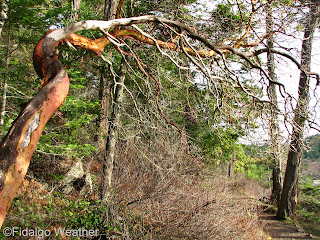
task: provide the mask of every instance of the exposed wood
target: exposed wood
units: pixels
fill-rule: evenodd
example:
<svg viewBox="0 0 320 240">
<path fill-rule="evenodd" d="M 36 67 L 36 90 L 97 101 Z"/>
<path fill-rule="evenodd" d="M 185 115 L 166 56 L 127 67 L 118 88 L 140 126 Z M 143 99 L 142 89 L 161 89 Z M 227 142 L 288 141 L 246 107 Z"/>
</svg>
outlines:
<svg viewBox="0 0 320 240">
<path fill-rule="evenodd" d="M 110 35 L 116 38 L 121 37 L 130 37 L 143 43 L 155 46 L 157 45 L 163 49 L 175 51 L 179 51 L 183 52 L 176 43 L 166 42 L 159 40 L 154 41 L 153 39 L 149 38 L 138 32 L 134 30 L 123 29 L 115 32 L 111 32 Z M 70 34 L 66 39 L 71 43 L 76 46 L 93 51 L 100 56 L 106 46 L 112 42 L 106 38 L 108 37 L 102 37 L 94 40 L 75 34 Z M 202 51 L 196 51 L 196 52 L 192 49 L 184 46 L 184 50 L 189 54 L 193 56 L 199 56 L 205 58 L 211 57 L 217 54 L 214 50 Z"/>
<path fill-rule="evenodd" d="M 61 106 L 67 95 L 69 87 L 69 80 L 66 71 L 61 65 L 59 61 L 55 59 L 55 55 L 48 55 L 44 52 L 54 52 L 56 42 L 50 41 L 45 44 L 42 38 L 35 51 L 38 57 L 42 55 L 43 59 L 39 58 L 34 61 L 36 64 L 45 65 L 51 71 L 49 76 L 47 71 L 41 72 L 39 77 L 46 76 L 46 80 L 45 85 L 34 98 L 30 100 L 13 123 L 8 133 L 0 144 L 0 228 L 2 225 L 6 214 L 9 208 L 17 190 L 24 178 L 26 173 L 32 156 L 45 125 L 55 112 Z"/>
<path fill-rule="evenodd" d="M 35 70 L 40 78 L 42 79 L 41 84 L 41 86 L 45 85 L 50 79 L 54 78 L 54 74 L 58 72 L 58 70 L 62 67 L 61 63 L 57 60 L 58 55 L 53 53 L 52 49 L 52 54 L 50 51 L 50 55 L 46 55 L 44 52 L 43 47 L 43 42 L 45 38 L 50 32 L 55 31 L 50 29 L 38 43 L 35 48 L 33 54 L 33 63 Z M 57 41 L 57 42 L 53 44 L 53 48 L 54 49 L 59 45 L 61 41 Z M 48 56 L 50 57 L 45 57 Z"/>
<path fill-rule="evenodd" d="M 224 46 L 219 47 L 212 44 L 207 40 L 205 38 L 194 32 L 187 26 L 179 22 L 166 19 L 154 16 L 141 16 L 139 17 L 125 18 L 106 21 L 90 20 L 79 22 L 72 24 L 67 27 L 62 29 L 58 29 L 48 34 L 46 41 L 50 41 L 57 42 L 62 40 L 66 38 L 70 35 L 78 31 L 85 30 L 95 30 L 106 31 L 117 26 L 126 26 L 141 23 L 155 22 L 156 23 L 165 23 L 184 30 L 188 33 L 191 38 L 198 40 L 202 42 L 213 51 L 205 51 L 206 56 L 209 57 L 217 53 L 221 54 L 221 50 Z M 160 41 L 155 43 L 153 40 L 143 36 L 142 34 L 138 34 L 134 31 L 130 31 L 126 29 L 113 34 L 118 37 L 122 35 L 124 36 L 127 35 L 137 38 L 143 42 L 153 44 L 157 44 L 161 45 L 165 48 L 172 50 L 177 45 L 169 43 Z M 86 46 L 91 47 L 93 51 L 97 52 L 98 55 L 103 50 L 102 46 L 110 43 L 110 40 L 104 38 L 97 40 L 90 40 L 86 43 L 81 46 L 85 48 Z M 53 51 L 51 54 L 54 55 Z"/>
<path fill-rule="evenodd" d="M 69 80 L 65 69 L 61 69 L 52 80 L 43 88 L 39 92 L 27 105 L 22 111 L 12 125 L 8 133 L 0 145 L 0 226 L 2 225 L 3 221 L 18 188 L 20 184 L 23 180 L 26 173 L 33 153 L 46 123 L 62 104 L 68 92 Z"/>
</svg>

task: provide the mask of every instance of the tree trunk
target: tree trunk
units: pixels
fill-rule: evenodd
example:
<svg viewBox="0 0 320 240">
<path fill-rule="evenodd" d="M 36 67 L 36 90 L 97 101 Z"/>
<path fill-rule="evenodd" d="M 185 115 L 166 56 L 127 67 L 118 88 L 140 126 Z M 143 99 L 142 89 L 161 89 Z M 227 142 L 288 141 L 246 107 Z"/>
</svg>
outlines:
<svg viewBox="0 0 320 240">
<path fill-rule="evenodd" d="M 104 14 L 106 19 L 107 20 L 111 20 L 116 18 L 117 10 L 119 2 L 119 0 L 105 0 Z"/>
<path fill-rule="evenodd" d="M 122 60 L 122 65 L 119 76 L 119 80 L 115 82 L 114 89 L 115 87 L 115 92 L 114 99 L 112 105 L 112 109 L 109 126 L 105 152 L 104 157 L 103 167 L 102 186 L 102 190 L 101 194 L 102 202 L 105 203 L 110 199 L 112 187 L 112 174 L 114 166 L 114 160 L 116 147 L 116 143 L 118 134 L 118 127 L 120 123 L 120 117 L 121 113 L 120 113 L 123 95 L 123 86 L 125 78 L 125 73 L 124 64 Z"/>
<path fill-rule="evenodd" d="M 2 35 L 2 31 L 6 20 L 7 20 L 8 4 L 8 0 L 1 0 L 1 6 L 0 4 L 1 9 L 0 16 L 0 38 Z"/>
<path fill-rule="evenodd" d="M 6 108 L 6 103 L 7 99 L 6 95 L 7 89 L 7 83 L 9 67 L 10 49 L 10 38 L 11 33 L 10 28 L 9 28 L 7 40 L 7 49 L 5 66 L 5 70 L 3 76 L 4 76 L 3 81 L 2 96 L 2 100 L 0 116 L 0 125 L 1 127 L 4 123 L 5 114 Z"/>
<path fill-rule="evenodd" d="M 78 12 L 80 8 L 81 4 L 81 0 L 72 0 L 71 3 L 72 7 L 73 17 L 74 20 L 78 20 Z"/>
<path fill-rule="evenodd" d="M 275 201 L 278 205 L 282 189 L 281 164 L 281 150 L 280 141 L 279 122 L 277 110 L 278 109 L 278 105 L 276 88 L 276 84 L 272 83 L 277 81 L 277 77 L 275 73 L 275 67 L 274 52 L 267 52 L 267 61 L 268 73 L 270 78 L 273 82 L 269 82 L 268 92 L 268 96 L 271 103 L 270 108 L 270 130 L 271 152 L 271 162 L 273 163 L 272 174 L 273 187 L 272 188 L 271 201 L 273 202 Z M 272 8 L 273 0 L 269 0 L 266 9 L 267 16 L 266 17 L 266 27 L 268 37 L 267 40 L 267 45 L 268 49 L 273 49 L 274 45 L 273 27 L 274 23 L 273 24 Z"/>
<path fill-rule="evenodd" d="M 35 49 L 34 56 L 34 65 L 41 64 L 43 68 L 47 73 L 49 68 L 51 69 L 51 74 L 48 82 L 26 106 L 20 113 L 16 120 L 13 123 L 8 133 L 0 144 L 0 227 L 2 226 L 5 216 L 18 189 L 26 173 L 33 153 L 46 123 L 62 104 L 68 94 L 69 84 L 69 79 L 65 70 L 57 59 L 55 59 L 53 54 L 56 41 L 46 41 L 46 37 L 41 39 Z"/>
<path fill-rule="evenodd" d="M 110 98 L 111 86 L 111 82 L 105 75 L 105 67 L 103 67 L 101 71 L 100 78 L 99 96 L 101 101 L 101 105 L 100 126 L 100 132 L 98 138 L 98 144 L 99 148 L 101 146 L 105 147 L 106 143 L 106 139 L 108 131 L 108 127 L 109 107 Z M 106 20 L 110 20 L 115 19 L 116 15 L 117 8 L 119 0 L 105 0 L 105 5 L 104 10 L 105 18 Z M 110 50 L 108 53 L 108 58 L 111 59 L 112 57 L 112 53 Z"/>
<path fill-rule="evenodd" d="M 277 217 L 284 219 L 287 218 L 293 218 L 295 214 L 298 196 L 298 184 L 299 172 L 303 148 L 303 135 L 305 122 L 308 117 L 307 111 L 309 100 L 309 80 L 308 71 L 310 73 L 311 55 L 313 36 L 318 23 L 319 8 L 319 4 L 312 4 L 311 2 L 309 13 L 306 22 L 301 54 L 301 65 L 302 71 L 300 75 L 299 88 L 298 94 L 299 94 L 298 102 L 295 111 L 294 116 L 293 131 L 288 154 L 286 171 L 284 180 L 283 189 L 277 214 Z"/>
<path fill-rule="evenodd" d="M 106 143 L 106 139 L 108 131 L 108 118 L 110 98 L 111 81 L 106 77 L 105 68 L 103 66 L 100 72 L 100 79 L 99 94 L 99 98 L 101 102 L 101 111 L 99 121 L 99 128 L 100 130 L 98 134 L 98 148 L 101 149 L 105 148 Z"/>
<path fill-rule="evenodd" d="M 105 76 L 104 70 L 101 74 L 100 87 L 101 105 L 102 111 L 100 125 L 101 132 L 99 140 L 99 145 L 105 146 L 104 153 L 103 163 L 103 167 L 101 193 L 102 202 L 105 203 L 110 199 L 112 186 L 112 174 L 114 167 L 114 159 L 115 149 L 117 138 L 117 126 L 119 123 L 120 114 L 119 109 L 121 102 L 123 90 L 122 84 L 124 83 L 124 77 L 120 71 L 119 81 L 120 85 L 114 84 L 115 96 L 112 105 L 111 116 L 108 122 L 110 95 L 111 97 L 111 80 L 108 80 Z M 111 20 L 116 18 L 119 0 L 105 0 L 105 7 L 104 12 L 106 20 Z M 108 54 L 109 59 L 113 58 L 111 50 Z M 104 140 L 107 135 L 107 141 Z"/>
<path fill-rule="evenodd" d="M 236 163 L 237 157 L 235 153 L 234 154 L 232 160 L 231 158 L 228 164 L 228 178 L 232 178 L 234 173 L 235 161 Z"/>
</svg>

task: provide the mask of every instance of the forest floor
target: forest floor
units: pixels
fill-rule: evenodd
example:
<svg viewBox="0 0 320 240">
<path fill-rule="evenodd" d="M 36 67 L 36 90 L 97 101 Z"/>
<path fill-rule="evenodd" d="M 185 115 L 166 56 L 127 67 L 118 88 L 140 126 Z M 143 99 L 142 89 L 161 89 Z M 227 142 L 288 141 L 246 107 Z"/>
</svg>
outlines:
<svg viewBox="0 0 320 240">
<path fill-rule="evenodd" d="M 245 195 L 250 198 L 251 198 L 259 204 L 264 211 L 261 210 L 260 219 L 264 233 L 269 237 L 266 239 L 274 239 L 278 240 L 282 239 L 287 240 L 293 240 L 298 239 L 296 240 L 313 239 L 320 239 L 320 236 L 316 236 L 307 232 L 300 226 L 296 223 L 287 221 L 278 220 L 276 217 L 276 209 L 273 207 L 262 203 L 258 200 L 263 196 L 269 196 L 267 190 L 262 186 L 253 180 L 252 181 L 248 180 L 241 191 L 244 191 L 241 193 Z"/>
<path fill-rule="evenodd" d="M 146 172 L 142 175 L 143 181 L 137 181 L 139 176 L 134 175 L 138 170 L 127 167 L 128 171 L 117 175 L 127 179 L 115 181 L 118 193 L 114 201 L 108 206 L 103 207 L 93 199 L 82 199 L 78 197 L 77 193 L 73 191 L 73 196 L 51 191 L 48 195 L 50 188 L 44 189 L 45 185 L 33 180 L 25 180 L 21 186 L 6 219 L 5 227 L 12 227 L 48 229 L 52 229 L 60 227 L 77 229 L 85 226 L 101 230 L 103 238 L 107 236 L 111 239 L 141 239 L 174 240 L 178 239 L 189 240 L 197 239 L 232 240 L 254 240 L 261 239 L 265 240 L 282 239 L 286 240 L 293 239 L 319 239 L 291 222 L 276 220 L 274 208 L 259 201 L 263 196 L 270 196 L 270 191 L 255 180 L 248 179 L 240 174 L 231 179 L 218 175 L 197 175 L 192 173 L 178 174 L 174 171 L 168 171 L 165 176 L 153 174 L 148 177 Z M 9 238 L 0 233 L 0 239 L 19 239 L 15 236 Z M 140 192 L 152 189 L 151 193 L 145 192 Z M 137 166 L 133 162 L 131 166 Z"/>
</svg>

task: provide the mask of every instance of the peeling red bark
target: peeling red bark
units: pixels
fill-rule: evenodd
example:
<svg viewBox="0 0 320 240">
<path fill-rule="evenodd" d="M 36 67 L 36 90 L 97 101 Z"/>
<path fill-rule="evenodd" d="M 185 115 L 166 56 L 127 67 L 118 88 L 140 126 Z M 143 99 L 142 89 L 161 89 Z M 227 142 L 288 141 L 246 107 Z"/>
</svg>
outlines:
<svg viewBox="0 0 320 240">
<path fill-rule="evenodd" d="M 0 144 L 0 227 L 2 226 L 5 216 L 18 189 L 25 176 L 32 156 L 36 148 L 37 143 L 47 122 L 60 107 L 68 94 L 69 84 L 69 79 L 66 71 L 58 60 L 56 55 L 47 55 L 43 49 L 52 49 L 48 52 L 53 52 L 55 48 L 60 42 L 52 43 L 48 46 L 44 46 L 44 38 L 42 38 L 37 45 L 34 51 L 33 61 L 36 71 L 43 80 L 44 85 L 33 99 L 31 99 L 13 123 L 8 133 Z"/>
<path fill-rule="evenodd" d="M 0 228 L 2 225 L 7 211 L 16 192 L 26 173 L 32 155 L 46 123 L 63 102 L 67 95 L 69 86 L 69 80 L 66 71 L 58 60 L 55 52 L 55 48 L 64 39 L 68 40 L 71 35 L 78 31 L 85 30 L 101 30 L 105 35 L 112 34 L 116 37 L 130 37 L 146 44 L 155 45 L 160 48 L 176 51 L 182 51 L 184 54 L 202 57 L 211 57 L 217 54 L 222 56 L 224 52 L 230 52 L 239 56 L 248 62 L 251 67 L 260 69 L 260 67 L 254 64 L 249 58 L 258 52 L 248 54 L 240 52 L 230 46 L 217 46 L 212 44 L 206 39 L 200 35 L 194 32 L 187 26 L 179 22 L 153 16 L 141 16 L 137 17 L 109 20 L 109 21 L 88 20 L 71 24 L 64 28 L 48 32 L 39 42 L 34 51 L 33 60 L 36 71 L 42 80 L 42 87 L 39 92 L 27 105 L 21 112 L 10 128 L 9 132 L 0 144 Z M 137 31 L 125 29 L 118 30 L 118 26 L 127 26 L 139 23 L 149 23 L 147 22 L 164 23 L 184 31 L 189 38 L 202 42 L 210 51 L 196 51 L 190 48 L 183 47 L 183 42 L 179 45 L 173 42 L 164 42 L 150 37 L 137 28 Z M 89 49 L 100 55 L 106 45 L 110 43 L 107 36 L 94 40 L 75 35 L 68 41 L 85 49 Z M 114 33 L 105 33 L 110 29 L 114 28 Z"/>
<path fill-rule="evenodd" d="M 44 40 L 47 35 L 56 30 L 50 30 L 42 37 L 38 43 L 35 48 L 33 54 L 33 63 L 35 70 L 40 78 L 42 79 L 41 84 L 41 86 L 45 85 L 45 84 L 49 79 L 53 77 L 52 75 L 54 72 L 58 72 L 59 69 L 52 70 L 52 68 L 58 63 L 54 60 L 57 60 L 58 55 L 54 54 L 53 56 L 49 56 L 49 58 L 46 58 L 45 55 L 43 48 L 43 44 Z M 48 64 L 48 59 L 51 59 L 50 58 L 56 63 L 52 65 L 54 66 L 51 66 L 51 64 Z M 62 41 L 58 41 L 52 46 L 53 48 L 57 47 L 60 43 Z M 60 69 L 63 66 L 59 66 Z"/>
</svg>

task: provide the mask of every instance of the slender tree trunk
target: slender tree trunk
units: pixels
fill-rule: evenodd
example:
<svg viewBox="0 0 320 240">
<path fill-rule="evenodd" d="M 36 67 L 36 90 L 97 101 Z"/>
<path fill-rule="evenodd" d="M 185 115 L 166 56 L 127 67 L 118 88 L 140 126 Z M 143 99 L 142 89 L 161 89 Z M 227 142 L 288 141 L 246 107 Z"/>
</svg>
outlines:
<svg viewBox="0 0 320 240">
<path fill-rule="evenodd" d="M 7 99 L 6 95 L 7 89 L 7 83 L 9 67 L 10 49 L 10 42 L 11 32 L 9 27 L 9 30 L 7 40 L 7 49 L 5 65 L 5 70 L 3 76 L 4 76 L 3 81 L 2 96 L 2 100 L 0 116 L 0 125 L 1 127 L 4 123 L 5 114 L 6 108 L 6 103 Z"/>
<path fill-rule="evenodd" d="M 277 214 L 277 217 L 284 219 L 285 218 L 294 218 L 297 204 L 298 192 L 298 180 L 303 148 L 303 135 L 305 122 L 308 117 L 307 108 L 308 110 L 309 96 L 309 77 L 306 73 L 310 72 L 311 55 L 313 36 L 318 23 L 319 13 L 319 4 L 310 2 L 310 5 L 308 17 L 306 20 L 306 24 L 302 46 L 301 59 L 301 66 L 304 71 L 301 72 L 299 84 L 299 90 L 298 92 L 299 96 L 297 105 L 295 111 L 293 127 L 293 131 L 288 154 L 286 171 L 284 180 L 283 189 Z"/>
<path fill-rule="evenodd" d="M 111 20 L 116 18 L 117 8 L 118 8 L 119 0 L 105 0 L 105 3 L 104 14 L 107 20 Z"/>
<path fill-rule="evenodd" d="M 99 94 L 99 98 L 101 102 L 101 112 L 99 122 L 99 128 L 100 130 L 97 137 L 98 137 L 98 143 L 99 149 L 101 149 L 105 148 L 107 134 L 108 132 L 108 113 L 109 113 L 111 82 L 108 78 L 105 73 L 106 71 L 104 65 L 100 71 L 100 81 Z"/>
<path fill-rule="evenodd" d="M 237 157 L 235 153 L 234 152 L 233 158 L 229 161 L 228 166 L 228 178 L 232 178 L 233 176 L 234 171 L 235 163 L 237 159 Z"/>
<path fill-rule="evenodd" d="M 1 8 L 0 17 L 0 38 L 2 35 L 2 31 L 6 20 L 7 20 L 8 4 L 8 0 L 1 0 L 0 10 Z"/>
<path fill-rule="evenodd" d="M 116 94 L 115 94 L 111 108 L 111 116 L 108 122 L 109 106 L 110 98 L 112 89 L 111 86 L 111 81 L 106 78 L 104 72 L 101 73 L 100 90 L 102 112 L 101 117 L 100 126 L 101 132 L 100 136 L 99 143 L 105 146 L 103 164 L 103 169 L 101 187 L 101 194 L 102 202 L 105 203 L 110 199 L 112 187 L 112 174 L 114 167 L 114 157 L 118 132 L 117 125 L 119 124 L 120 116 L 120 107 L 122 99 L 124 78 L 125 78 L 122 70 L 120 70 L 119 81 L 115 83 L 114 88 Z M 105 7 L 104 12 L 106 20 L 115 19 L 119 2 L 119 0 L 105 0 Z M 108 52 L 108 56 L 111 60 L 112 56 L 112 52 Z M 104 138 L 107 134 L 107 139 L 105 142 Z"/>
<path fill-rule="evenodd" d="M 271 152 L 271 160 L 273 164 L 272 175 L 273 186 L 272 188 L 271 201 L 276 201 L 277 205 L 279 202 L 282 189 L 281 164 L 281 152 L 280 139 L 278 111 L 278 105 L 276 88 L 276 84 L 270 81 L 268 89 L 268 96 L 271 103 L 270 110 L 271 115 L 270 118 L 270 130 Z M 274 25 L 272 13 L 272 6 L 273 0 L 269 0 L 266 10 L 267 15 L 266 18 L 266 27 L 268 38 L 267 43 L 267 47 L 271 50 L 274 46 L 273 25 Z M 267 62 L 268 72 L 269 76 L 272 81 L 277 81 L 277 77 L 275 73 L 275 66 L 274 53 L 268 51 L 267 58 Z"/>
<path fill-rule="evenodd" d="M 98 136 L 98 145 L 104 147 L 106 144 L 106 139 L 108 131 L 108 127 L 109 107 L 110 98 L 111 86 L 111 81 L 106 77 L 105 72 L 105 68 L 103 67 L 101 71 L 100 78 L 99 96 L 101 101 L 101 105 L 100 126 L 100 132 Z M 115 19 L 116 15 L 117 8 L 119 1 L 120 0 L 105 0 L 105 5 L 104 10 L 105 18 L 106 20 L 110 20 Z M 112 53 L 111 51 L 107 53 L 110 60 L 112 57 Z"/>
<path fill-rule="evenodd" d="M 103 172 L 102 191 L 101 195 L 103 204 L 105 203 L 110 199 L 112 187 L 112 174 L 114 167 L 114 159 L 116 147 L 116 143 L 118 135 L 118 127 L 120 123 L 120 117 L 121 113 L 120 112 L 122 103 L 123 95 L 123 86 L 125 78 L 125 70 L 123 65 L 122 65 L 119 76 L 119 80 L 115 82 L 115 94 L 114 99 L 112 105 L 112 109 L 109 126 L 105 152 L 103 166 Z"/>
<path fill-rule="evenodd" d="M 78 12 L 80 8 L 81 4 L 81 0 L 72 0 L 71 2 L 73 14 L 73 18 L 74 20 L 78 20 Z"/>
</svg>

